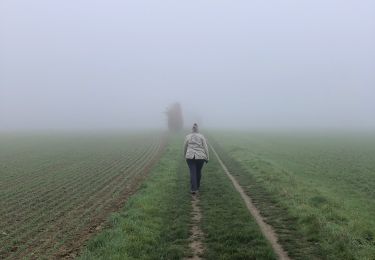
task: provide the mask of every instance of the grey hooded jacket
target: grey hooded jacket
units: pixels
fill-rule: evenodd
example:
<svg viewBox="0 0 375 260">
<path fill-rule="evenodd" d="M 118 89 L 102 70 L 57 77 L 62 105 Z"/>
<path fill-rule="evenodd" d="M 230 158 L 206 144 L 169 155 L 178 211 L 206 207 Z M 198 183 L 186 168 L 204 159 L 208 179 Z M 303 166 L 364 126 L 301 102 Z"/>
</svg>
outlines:
<svg viewBox="0 0 375 260">
<path fill-rule="evenodd" d="M 194 159 L 192 158 L 198 159 L 209 160 L 209 153 L 207 143 L 205 138 L 202 134 L 194 132 L 195 133 L 188 134 L 185 139 L 184 146 L 184 154 L 186 159 Z"/>
</svg>

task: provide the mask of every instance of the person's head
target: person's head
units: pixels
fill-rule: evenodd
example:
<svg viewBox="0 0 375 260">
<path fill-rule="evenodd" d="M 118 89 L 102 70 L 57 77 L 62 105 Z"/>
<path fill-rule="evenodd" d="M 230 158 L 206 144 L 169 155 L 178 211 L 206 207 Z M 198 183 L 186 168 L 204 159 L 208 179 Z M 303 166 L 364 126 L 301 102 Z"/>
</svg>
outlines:
<svg viewBox="0 0 375 260">
<path fill-rule="evenodd" d="M 192 132 L 193 132 L 197 133 L 198 131 L 198 127 L 197 123 L 194 123 L 192 128 Z"/>
</svg>

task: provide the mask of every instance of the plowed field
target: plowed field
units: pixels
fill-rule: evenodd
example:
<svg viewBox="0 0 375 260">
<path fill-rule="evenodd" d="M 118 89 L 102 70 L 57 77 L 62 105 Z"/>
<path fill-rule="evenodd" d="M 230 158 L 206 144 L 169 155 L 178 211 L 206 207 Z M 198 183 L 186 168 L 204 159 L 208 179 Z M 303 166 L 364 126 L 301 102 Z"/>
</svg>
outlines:
<svg viewBox="0 0 375 260">
<path fill-rule="evenodd" d="M 0 258 L 18 259 L 23 257 L 34 258 L 73 258 L 78 250 L 92 234 L 101 229 L 105 220 L 109 214 L 122 206 L 126 200 L 138 187 L 151 167 L 158 159 L 164 147 L 164 142 L 161 135 L 134 134 L 116 135 L 106 135 L 0 135 Z"/>
</svg>

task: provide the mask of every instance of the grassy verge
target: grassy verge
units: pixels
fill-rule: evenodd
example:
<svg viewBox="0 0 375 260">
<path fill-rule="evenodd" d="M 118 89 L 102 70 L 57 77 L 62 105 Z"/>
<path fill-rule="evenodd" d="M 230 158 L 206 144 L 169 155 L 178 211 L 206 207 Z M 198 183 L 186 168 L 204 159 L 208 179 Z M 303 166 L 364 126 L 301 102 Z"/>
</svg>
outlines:
<svg viewBox="0 0 375 260">
<path fill-rule="evenodd" d="M 252 198 L 266 220 L 276 229 L 281 243 L 294 259 L 373 259 L 375 251 L 374 228 L 375 221 L 373 217 L 375 210 L 373 187 L 374 183 L 373 173 L 374 165 L 374 144 L 373 139 L 360 140 L 356 138 L 308 137 L 263 136 L 246 134 L 241 135 L 220 135 L 216 134 L 215 137 L 219 136 L 223 147 L 215 146 L 229 169 Z"/>
<path fill-rule="evenodd" d="M 272 225 L 278 235 L 279 242 L 280 242 L 291 257 L 295 259 L 312 259 L 319 254 L 316 248 L 304 239 L 303 235 L 295 228 L 296 222 L 295 224 L 296 219 L 288 213 L 288 211 L 286 207 L 280 203 L 274 194 L 268 192 L 266 188 L 253 177 L 250 172 L 239 163 L 229 156 L 223 149 L 223 148 L 216 143 L 214 143 L 215 148 L 221 158 L 231 173 L 237 180 L 244 189 L 247 194 L 251 197 L 255 205 L 260 211 L 266 222 Z"/>
<path fill-rule="evenodd" d="M 265 239 L 254 220 L 250 215 L 246 207 L 239 194 L 223 171 L 216 158 L 212 154 L 210 162 L 204 166 L 203 171 L 200 198 L 200 205 L 202 209 L 203 218 L 201 227 L 206 237 L 205 241 L 206 249 L 204 256 L 207 259 L 276 259 L 271 247 Z"/>
<path fill-rule="evenodd" d="M 184 162 L 181 157 L 181 138 L 177 137 L 172 137 L 168 146 L 165 154 L 135 196 L 131 197 L 121 212 L 112 215 L 110 221 L 111 227 L 102 232 L 89 242 L 80 259 L 180 259 L 184 256 L 189 254 L 188 244 L 190 215 L 191 208 L 189 190 L 189 182 L 185 172 L 185 167 Z"/>
</svg>

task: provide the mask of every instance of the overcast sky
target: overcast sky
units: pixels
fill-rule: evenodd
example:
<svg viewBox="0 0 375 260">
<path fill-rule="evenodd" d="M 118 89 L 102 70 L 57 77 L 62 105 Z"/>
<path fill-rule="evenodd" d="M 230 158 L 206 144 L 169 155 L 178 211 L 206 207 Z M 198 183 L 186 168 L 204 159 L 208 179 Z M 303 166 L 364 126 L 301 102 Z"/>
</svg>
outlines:
<svg viewBox="0 0 375 260">
<path fill-rule="evenodd" d="M 180 101 L 188 124 L 197 119 L 206 127 L 290 128 L 375 128 L 375 0 L 324 0 L 304 1 L 298 0 L 220 1 L 216 0 L 184 1 L 148 0 L 120 1 L 66 0 L 62 1 L 40 0 L 0 0 L 0 129 L 60 129 L 164 127 L 165 121 L 163 112 L 169 103 Z"/>
</svg>

